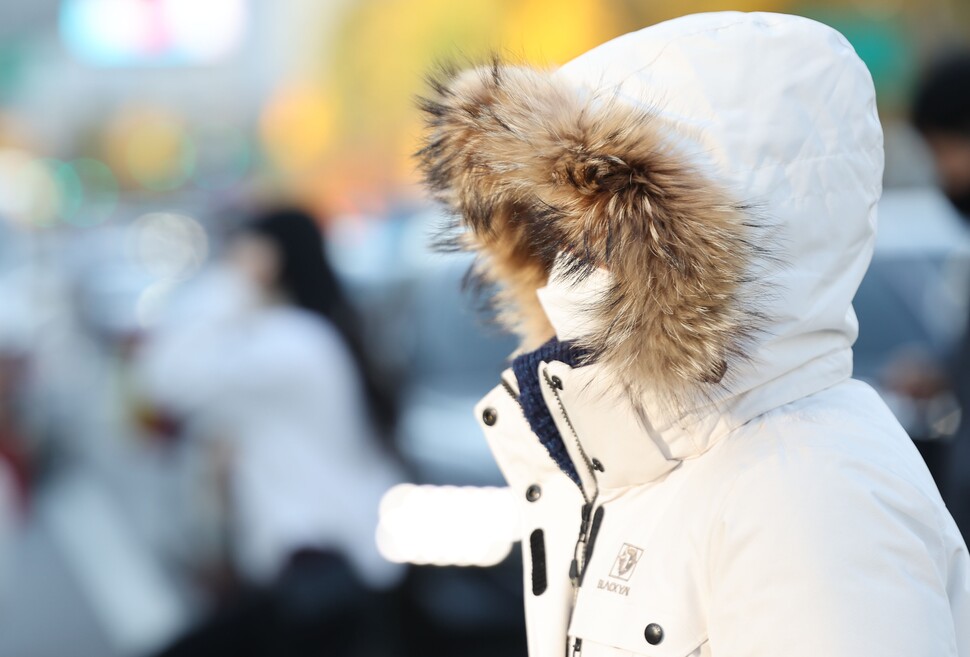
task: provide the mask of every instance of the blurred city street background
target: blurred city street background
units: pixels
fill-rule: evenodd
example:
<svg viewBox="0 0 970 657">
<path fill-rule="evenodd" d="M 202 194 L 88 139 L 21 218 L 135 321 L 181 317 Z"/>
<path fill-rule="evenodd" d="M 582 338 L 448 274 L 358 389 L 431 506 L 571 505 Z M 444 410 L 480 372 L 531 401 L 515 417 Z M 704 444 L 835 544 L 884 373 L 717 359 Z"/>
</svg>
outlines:
<svg viewBox="0 0 970 657">
<path fill-rule="evenodd" d="M 619 34 L 685 13 L 725 9 L 781 11 L 809 16 L 842 30 L 873 72 L 886 136 L 887 167 L 875 261 L 855 301 L 861 327 L 855 373 L 880 389 L 937 474 L 960 422 L 960 407 L 948 387 L 907 385 L 907 374 L 950 361 L 963 333 L 970 291 L 970 232 L 935 185 L 931 159 L 908 118 L 913 87 L 922 68 L 941 52 L 970 43 L 970 4 L 964 0 L 860 0 L 836 2 L 665 0 L 0 0 L 0 657 L 116 657 L 322 654 L 307 646 L 328 645 L 334 655 L 525 655 L 515 511 L 471 413 L 475 401 L 495 385 L 515 342 L 492 326 L 477 296 L 461 289 L 469 258 L 431 250 L 435 231 L 445 220 L 421 192 L 413 160 L 421 124 L 414 100 L 437 61 L 479 61 L 492 52 L 553 67 Z"/>
</svg>

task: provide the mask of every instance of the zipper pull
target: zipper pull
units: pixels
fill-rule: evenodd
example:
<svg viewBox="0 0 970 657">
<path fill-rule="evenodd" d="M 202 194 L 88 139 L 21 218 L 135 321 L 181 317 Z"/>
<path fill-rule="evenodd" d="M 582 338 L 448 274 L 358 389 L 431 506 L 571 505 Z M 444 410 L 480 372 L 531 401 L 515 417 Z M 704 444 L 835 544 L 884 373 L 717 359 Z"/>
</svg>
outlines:
<svg viewBox="0 0 970 657">
<path fill-rule="evenodd" d="M 572 657 L 580 657 L 581 653 L 582 645 L 582 638 L 576 638 L 573 645 L 572 650 Z"/>
<path fill-rule="evenodd" d="M 581 515 L 581 524 L 576 548 L 578 548 L 580 544 L 584 544 L 587 540 L 587 536 L 590 525 L 590 513 L 592 505 L 591 503 L 586 503 L 582 506 Z"/>
<path fill-rule="evenodd" d="M 583 553 L 587 538 L 587 533 L 589 528 L 591 504 L 586 502 L 582 507 L 581 512 L 581 524 L 578 538 L 574 550 L 574 555 L 569 568 L 569 577 L 574 589 L 579 587 L 580 573 L 580 569 L 579 558 Z"/>
</svg>

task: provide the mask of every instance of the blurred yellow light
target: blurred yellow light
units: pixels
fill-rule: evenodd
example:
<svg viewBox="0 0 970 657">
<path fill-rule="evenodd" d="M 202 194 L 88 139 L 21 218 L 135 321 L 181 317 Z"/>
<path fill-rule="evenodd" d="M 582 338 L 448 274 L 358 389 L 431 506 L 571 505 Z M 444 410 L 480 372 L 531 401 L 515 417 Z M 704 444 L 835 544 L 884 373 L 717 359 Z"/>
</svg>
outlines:
<svg viewBox="0 0 970 657">
<path fill-rule="evenodd" d="M 184 122 L 178 117 L 163 110 L 128 110 L 117 117 L 108 128 L 108 153 L 115 168 L 124 171 L 132 181 L 148 189 L 159 191 L 170 191 L 182 186 L 193 173 L 195 164 L 195 148 L 188 136 Z"/>
<path fill-rule="evenodd" d="M 320 162 L 330 143 L 332 134 L 334 113 L 332 104 L 322 92 L 309 85 L 295 85 L 281 89 L 270 101 L 262 114 L 260 127 L 264 148 L 275 165 L 287 172 L 297 172 L 305 170 Z"/>
<path fill-rule="evenodd" d="M 413 154 L 422 131 L 420 113 L 415 109 L 414 96 L 428 92 L 423 78 L 439 61 L 464 66 L 488 60 L 489 53 L 496 52 L 510 61 L 555 67 L 612 38 L 674 16 L 714 8 L 729 8 L 724 0 L 643 1 L 613 0 L 357 0 L 349 4 L 331 38 L 318 40 L 328 66 L 321 78 L 326 80 L 328 97 L 340 99 L 334 115 L 332 139 L 314 185 L 318 195 L 327 197 L 332 208 L 360 206 L 359 198 L 394 195 L 389 186 L 416 182 Z M 789 0 L 737 0 L 734 7 L 776 9 L 791 4 Z M 355 169 L 348 162 L 364 152 L 372 154 L 367 173 Z M 384 172 L 383 177 L 370 174 L 374 170 Z"/>
<path fill-rule="evenodd" d="M 525 0 L 515 4 L 507 16 L 502 44 L 528 61 L 540 64 L 562 64 L 591 48 L 621 33 L 623 28 L 615 25 L 612 18 L 615 13 L 608 4 L 586 0 Z"/>
<path fill-rule="evenodd" d="M 729 2 L 724 0 L 693 0 L 688 6 L 681 8 L 675 4 L 670 6 L 677 9 L 673 16 L 685 15 L 691 13 L 697 13 L 719 11 L 740 11 L 744 12 L 761 11 L 783 11 L 790 8 L 793 3 L 789 0 L 733 0 Z M 881 3 L 886 0 L 877 0 Z"/>
</svg>

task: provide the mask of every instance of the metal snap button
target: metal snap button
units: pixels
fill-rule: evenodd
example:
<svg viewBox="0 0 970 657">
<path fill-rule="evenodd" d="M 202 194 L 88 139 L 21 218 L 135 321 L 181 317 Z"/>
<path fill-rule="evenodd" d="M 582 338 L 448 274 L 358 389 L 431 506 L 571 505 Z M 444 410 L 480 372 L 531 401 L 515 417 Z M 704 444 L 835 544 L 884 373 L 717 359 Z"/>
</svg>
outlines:
<svg viewBox="0 0 970 657">
<path fill-rule="evenodd" d="M 488 426 L 493 426 L 497 421 L 497 413 L 495 409 L 489 407 L 489 408 L 484 409 L 482 416 L 483 422 Z"/>
<path fill-rule="evenodd" d="M 540 485 L 534 484 L 528 487 L 525 494 L 527 501 L 532 502 L 536 502 L 541 496 L 542 493 Z"/>
<path fill-rule="evenodd" d="M 644 635 L 647 642 L 652 645 L 659 645 L 663 640 L 664 636 L 664 632 L 661 626 L 655 623 L 651 623 L 645 627 Z"/>
</svg>

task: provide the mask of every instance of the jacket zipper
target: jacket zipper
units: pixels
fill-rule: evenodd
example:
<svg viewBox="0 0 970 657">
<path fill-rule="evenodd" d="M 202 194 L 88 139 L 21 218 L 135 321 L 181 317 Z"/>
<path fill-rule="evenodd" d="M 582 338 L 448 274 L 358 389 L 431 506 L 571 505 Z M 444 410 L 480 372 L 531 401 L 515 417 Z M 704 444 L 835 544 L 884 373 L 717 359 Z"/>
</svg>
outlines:
<svg viewBox="0 0 970 657">
<path fill-rule="evenodd" d="M 581 512 L 581 525 L 570 567 L 569 575 L 573 590 L 573 602 L 570 617 L 575 607 L 581 581 L 586 567 L 585 558 L 592 528 L 592 521 L 596 508 L 595 504 L 599 494 L 598 487 L 594 491 L 591 499 L 583 486 L 578 485 L 584 500 Z M 594 469 L 566 413 L 565 408 L 555 386 L 545 371 L 543 375 L 559 406 L 560 411 L 568 426 L 579 453 L 594 482 L 596 481 Z M 573 640 L 570 657 L 581 657 L 582 647 L 582 639 L 577 637 Z M 510 396 L 518 403 L 519 399 L 512 389 L 510 385 L 503 380 L 503 385 Z"/>
<path fill-rule="evenodd" d="M 582 508 L 582 518 L 578 540 L 574 548 L 574 555 L 570 565 L 570 570 L 569 574 L 573 593 L 570 611 L 570 623 L 577 603 L 580 587 L 587 565 L 586 560 L 588 547 L 591 537 L 594 513 L 596 508 L 595 504 L 598 494 L 598 489 L 594 494 L 593 499 L 584 504 Z M 574 636 L 570 657 L 581 657 L 582 649 L 582 638 Z"/>
<path fill-rule="evenodd" d="M 572 603 L 570 611 L 570 623 L 577 603 L 580 586 L 587 565 L 586 561 L 588 546 L 590 542 L 593 522 L 599 491 L 597 483 L 591 499 L 582 486 L 579 486 L 585 501 L 581 511 L 581 524 L 578 538 L 574 548 L 574 554 L 571 562 L 569 575 L 573 590 Z M 547 373 L 543 373 L 547 384 L 557 400 L 560 412 L 570 430 L 573 439 L 594 484 L 597 482 L 592 462 L 587 455 L 569 418 L 556 387 L 551 380 Z M 582 637 L 574 637 L 570 657 L 581 657 L 582 649 Z"/>
<path fill-rule="evenodd" d="M 585 500 L 581 513 L 581 524 L 578 538 L 574 548 L 574 554 L 570 566 L 569 574 L 573 590 L 573 599 L 574 607 L 577 598 L 580 585 L 586 566 L 585 560 L 592 527 L 592 521 L 596 507 L 596 502 L 599 492 L 597 484 L 591 499 L 585 489 L 580 484 L 579 488 Z M 542 372 L 546 382 L 556 399 L 561 414 L 570 430 L 578 452 L 582 456 L 583 464 L 588 470 L 592 480 L 596 482 L 595 472 L 591 462 L 584 449 L 566 412 L 557 388 L 553 383 L 547 372 Z M 581 648 L 581 639 L 577 643 Z"/>
<path fill-rule="evenodd" d="M 596 481 L 595 472 L 590 459 L 583 448 L 581 443 L 570 420 L 560 397 L 558 393 L 558 389 L 549 376 L 548 372 L 544 371 L 543 376 L 550 390 L 555 397 L 561 414 L 572 435 L 573 440 L 582 459 L 584 464 L 595 484 Z M 584 489 L 581 484 L 579 487 L 584 499 L 588 505 L 593 505 L 598 494 L 598 490 L 594 491 L 592 500 Z"/>
</svg>

